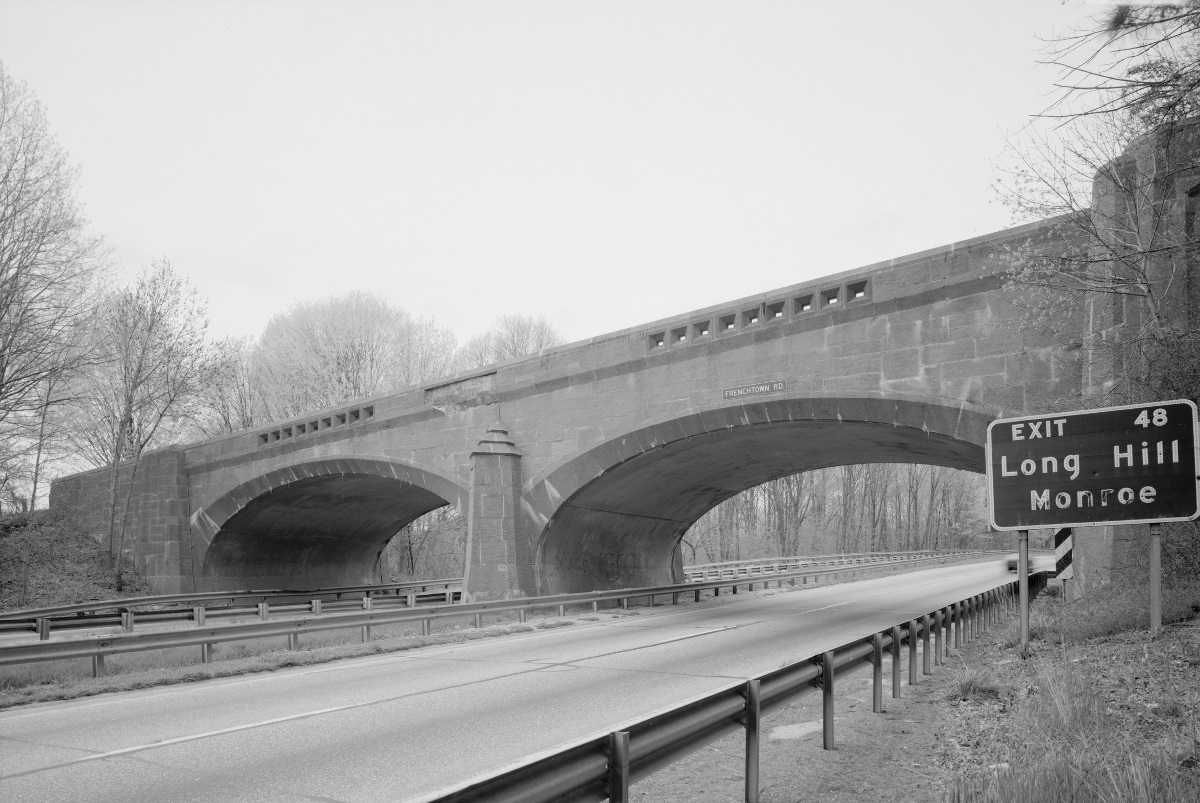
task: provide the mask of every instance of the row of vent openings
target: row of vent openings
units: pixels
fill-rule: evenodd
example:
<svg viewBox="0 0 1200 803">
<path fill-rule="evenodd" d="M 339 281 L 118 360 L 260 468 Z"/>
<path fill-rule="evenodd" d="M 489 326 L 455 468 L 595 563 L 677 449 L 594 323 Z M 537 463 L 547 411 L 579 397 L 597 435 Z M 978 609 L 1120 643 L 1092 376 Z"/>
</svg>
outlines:
<svg viewBox="0 0 1200 803">
<path fill-rule="evenodd" d="M 363 422 L 374 417 L 374 405 L 349 409 L 345 411 L 303 422 L 291 424 L 272 431 L 259 434 L 259 446 L 281 441 L 312 434 L 334 428 Z"/>
<path fill-rule="evenodd" d="M 794 318 L 819 309 L 829 309 L 867 299 L 869 281 L 863 280 L 838 287 L 794 297 L 791 301 L 791 313 Z M 788 301 L 781 300 L 762 304 L 757 307 L 739 313 L 733 312 L 716 318 L 716 330 L 718 334 L 783 319 L 787 316 Z M 660 348 L 668 343 L 677 344 L 713 334 L 713 321 L 706 320 L 655 334 L 650 336 L 650 348 Z"/>
</svg>

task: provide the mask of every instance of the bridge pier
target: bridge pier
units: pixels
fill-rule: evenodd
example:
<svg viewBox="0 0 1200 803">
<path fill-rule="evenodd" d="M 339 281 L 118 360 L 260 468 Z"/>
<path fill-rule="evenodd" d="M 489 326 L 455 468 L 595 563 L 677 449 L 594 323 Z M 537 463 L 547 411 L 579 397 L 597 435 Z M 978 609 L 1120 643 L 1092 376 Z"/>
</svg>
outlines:
<svg viewBox="0 0 1200 803">
<path fill-rule="evenodd" d="M 505 429 L 497 425 L 490 429 L 470 455 L 471 473 L 464 580 L 464 597 L 473 600 L 499 599 L 522 595 L 521 578 L 526 575 L 532 576 L 532 562 L 518 541 L 517 524 L 521 486 L 521 454 Z"/>
</svg>

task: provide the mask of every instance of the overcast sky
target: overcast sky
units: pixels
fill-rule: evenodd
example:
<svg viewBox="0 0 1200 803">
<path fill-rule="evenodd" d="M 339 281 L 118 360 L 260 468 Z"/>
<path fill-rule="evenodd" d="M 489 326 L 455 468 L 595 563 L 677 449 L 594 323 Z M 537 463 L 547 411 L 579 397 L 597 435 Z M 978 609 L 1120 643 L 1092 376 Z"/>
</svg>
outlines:
<svg viewBox="0 0 1200 803">
<path fill-rule="evenodd" d="M 573 341 L 1006 228 L 1013 221 L 992 196 L 993 167 L 1008 137 L 1051 101 L 1055 70 L 1037 65 L 1047 39 L 1103 12 L 1105 5 L 1041 0 L 834 3 L 679 0 L 296 1 L 0 0 L 0 61 L 39 96 L 61 143 L 82 170 L 81 199 L 119 269 L 129 276 L 164 255 L 208 297 L 215 332 L 251 336 L 291 304 L 362 288 L 451 327 L 462 341 L 508 311 L 546 316 Z"/>
</svg>

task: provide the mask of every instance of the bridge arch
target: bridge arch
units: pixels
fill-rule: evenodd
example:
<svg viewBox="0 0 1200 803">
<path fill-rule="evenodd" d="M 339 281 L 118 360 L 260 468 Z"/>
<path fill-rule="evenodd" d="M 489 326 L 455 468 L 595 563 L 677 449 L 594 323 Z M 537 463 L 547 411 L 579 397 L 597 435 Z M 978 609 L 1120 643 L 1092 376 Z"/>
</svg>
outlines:
<svg viewBox="0 0 1200 803">
<path fill-rule="evenodd" d="M 647 424 L 561 462 L 534 478 L 526 489 L 524 511 L 534 537 L 535 570 L 540 594 L 672 583 L 681 575 L 678 542 L 693 523 L 714 506 L 748 488 L 792 473 L 845 464 L 890 462 L 919 463 L 983 472 L 987 424 L 1004 413 L 998 408 L 948 400 L 877 393 L 866 395 L 795 395 L 716 406 Z"/>
<path fill-rule="evenodd" d="M 400 529 L 426 513 L 450 503 L 465 512 L 469 492 L 458 480 L 427 468 L 381 455 L 310 460 L 278 468 L 237 486 L 192 515 L 191 524 L 196 562 L 203 567 L 199 585 L 212 589 L 278 587 L 308 589 L 322 586 L 362 584 L 378 580 L 377 565 L 381 550 Z"/>
</svg>

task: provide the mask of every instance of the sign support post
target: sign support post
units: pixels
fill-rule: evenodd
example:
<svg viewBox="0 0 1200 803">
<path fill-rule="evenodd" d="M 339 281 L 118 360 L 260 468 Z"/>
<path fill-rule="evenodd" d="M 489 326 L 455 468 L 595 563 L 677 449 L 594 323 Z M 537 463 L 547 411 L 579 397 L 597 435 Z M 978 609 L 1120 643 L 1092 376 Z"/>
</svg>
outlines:
<svg viewBox="0 0 1200 803">
<path fill-rule="evenodd" d="M 1020 633 L 1021 649 L 1024 653 L 1028 648 L 1030 637 L 1030 603 L 1028 569 L 1029 529 L 1020 529 L 1018 533 L 1019 542 L 1018 553 L 1018 570 Z"/>
<path fill-rule="evenodd" d="M 1151 638 L 1156 637 L 1160 634 L 1162 627 L 1161 567 L 1161 548 L 1160 523 L 1150 523 L 1150 564 L 1149 568 L 1150 594 L 1150 624 Z"/>
</svg>

